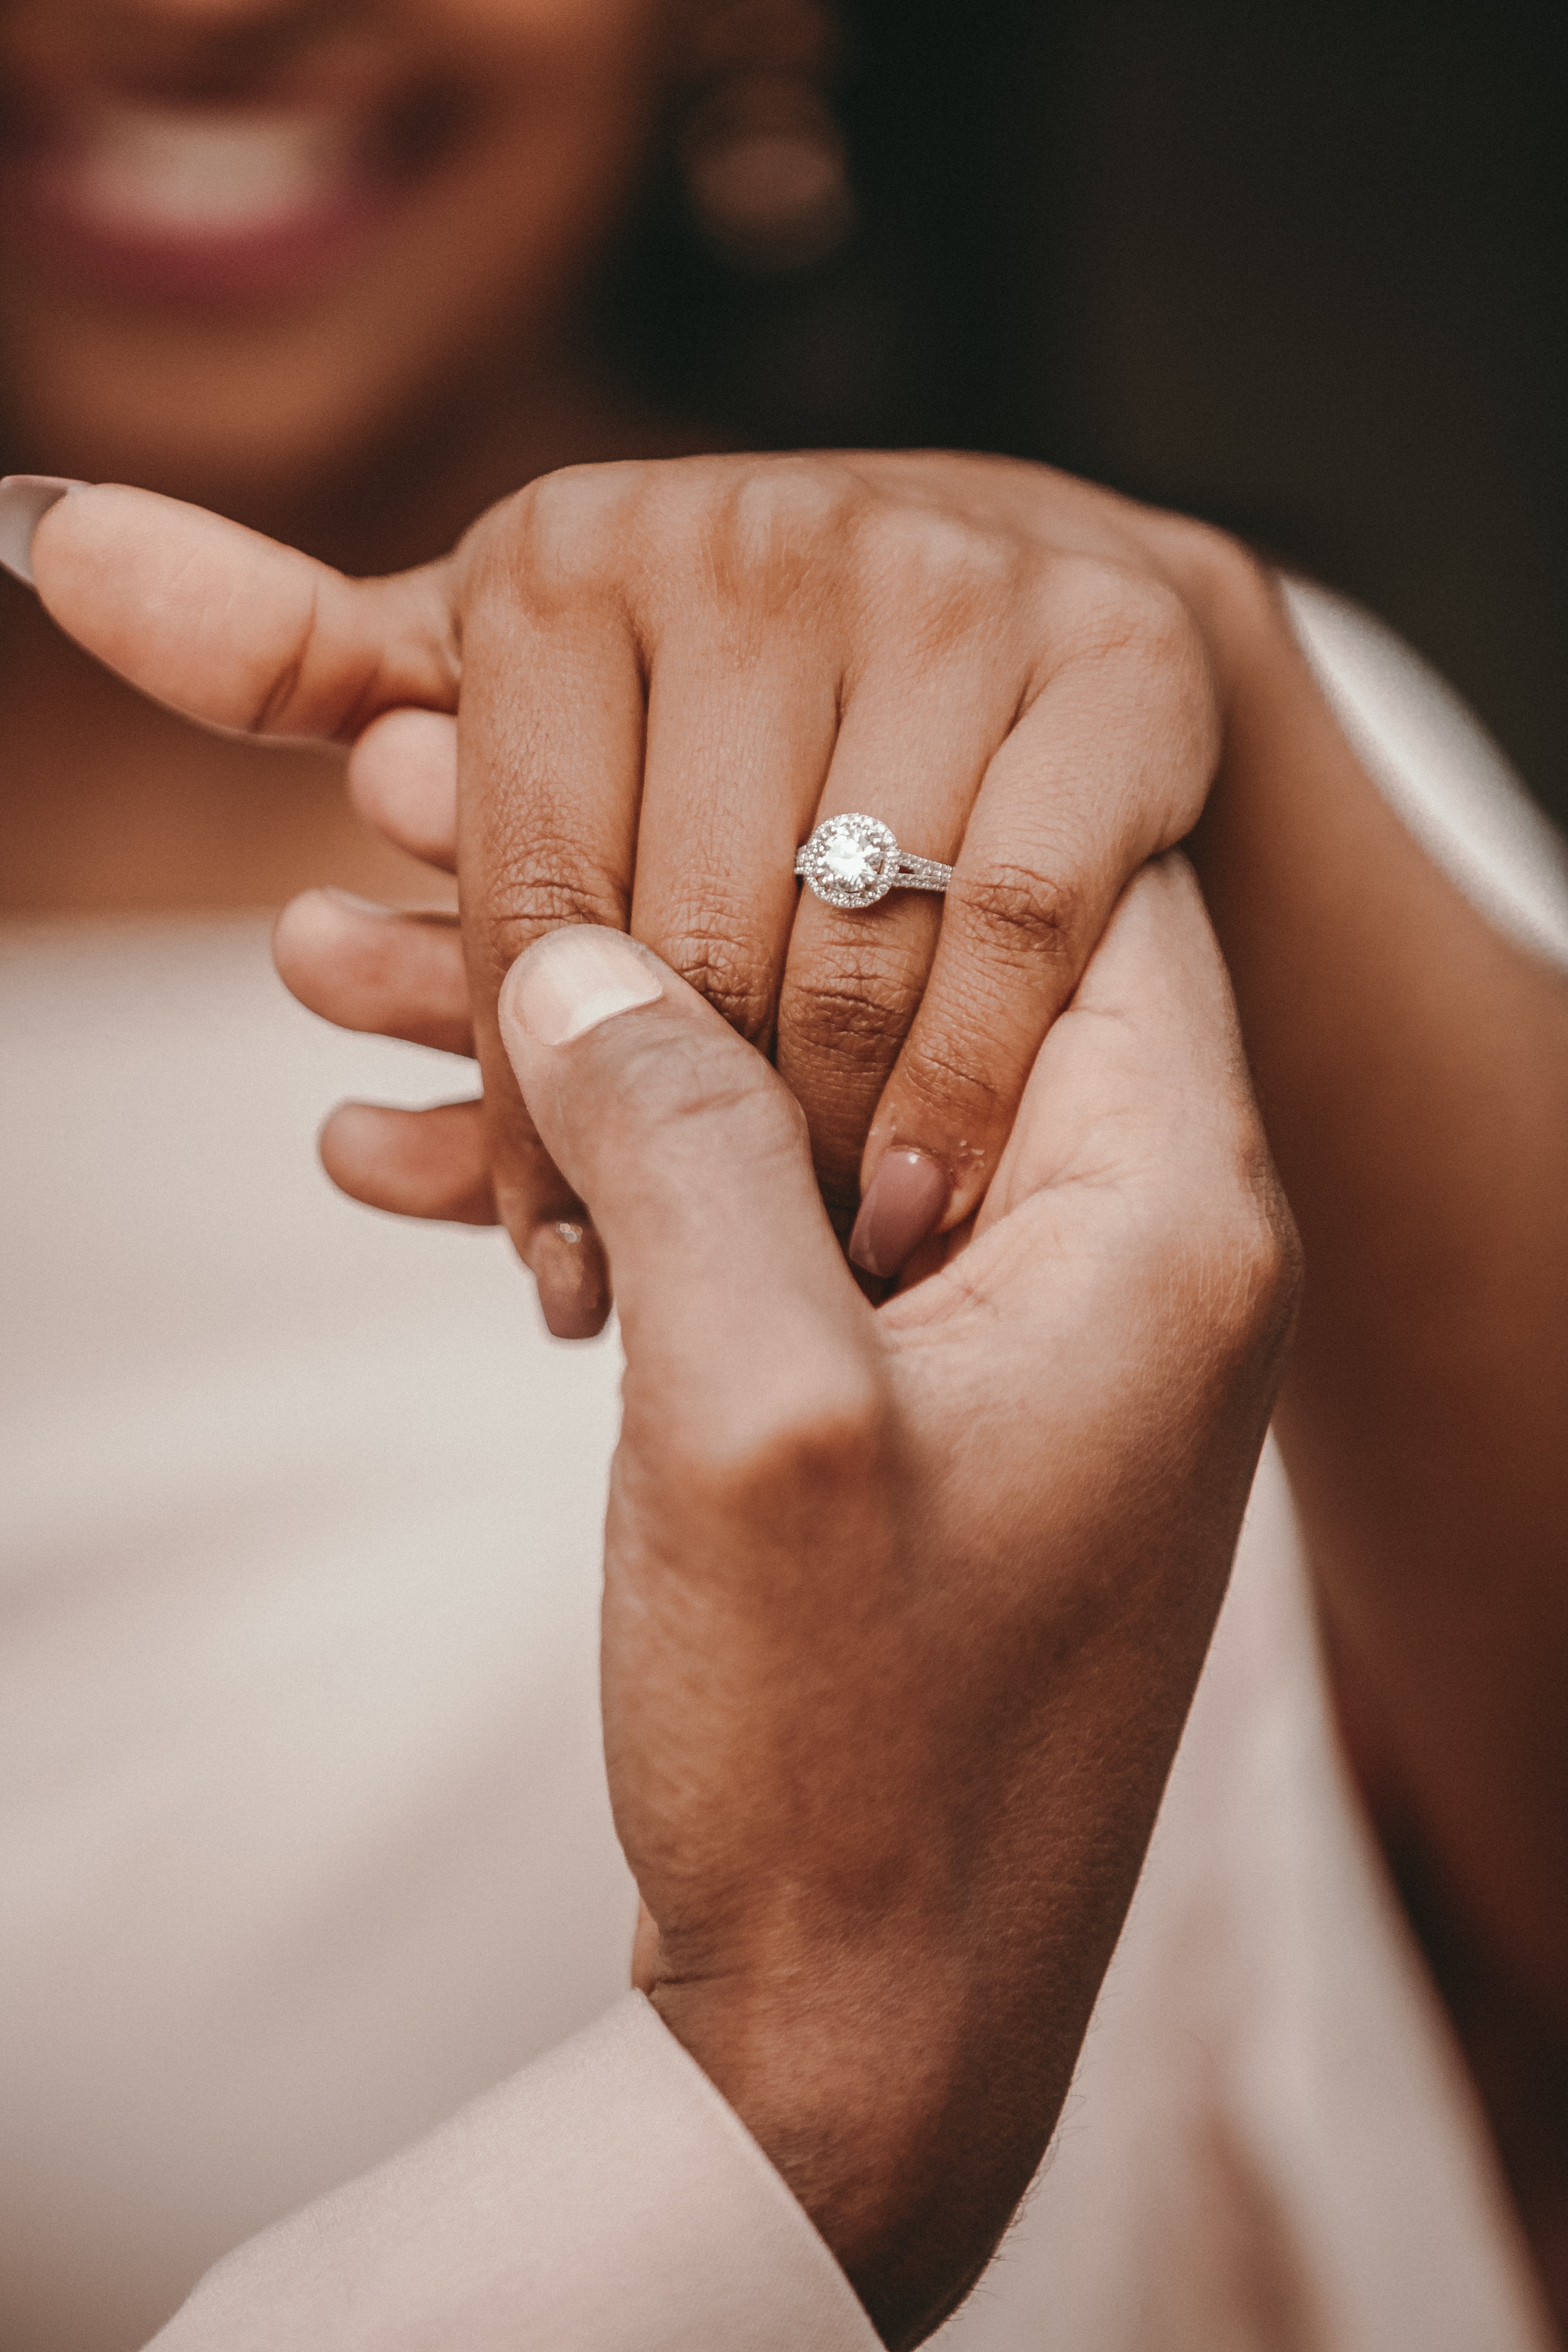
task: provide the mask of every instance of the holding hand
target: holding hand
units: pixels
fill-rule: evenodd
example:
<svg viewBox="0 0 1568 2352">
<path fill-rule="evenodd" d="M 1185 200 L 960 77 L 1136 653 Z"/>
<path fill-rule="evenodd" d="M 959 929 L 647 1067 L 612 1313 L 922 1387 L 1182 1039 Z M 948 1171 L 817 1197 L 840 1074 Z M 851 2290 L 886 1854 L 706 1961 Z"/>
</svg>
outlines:
<svg viewBox="0 0 1568 2352">
<path fill-rule="evenodd" d="M 595 1215 L 616 1265 L 627 1370 L 607 1530 L 603 1671 L 606 1749 L 616 1825 L 658 1935 L 645 1979 L 659 2013 L 725 2094 L 817 2223 L 890 2344 L 924 2336 L 977 2275 L 1042 2156 L 1132 1888 L 1221 1593 L 1272 1400 L 1293 1299 L 1293 1244 L 1247 1090 L 1224 974 L 1188 869 L 1167 859 L 1135 880 L 1037 1062 L 969 1250 L 945 1270 L 873 1313 L 853 1283 L 823 1209 L 800 1110 L 769 1066 L 650 952 L 608 929 L 558 929 L 519 959 L 500 993 L 500 1034 L 545 1147 Z"/>
</svg>

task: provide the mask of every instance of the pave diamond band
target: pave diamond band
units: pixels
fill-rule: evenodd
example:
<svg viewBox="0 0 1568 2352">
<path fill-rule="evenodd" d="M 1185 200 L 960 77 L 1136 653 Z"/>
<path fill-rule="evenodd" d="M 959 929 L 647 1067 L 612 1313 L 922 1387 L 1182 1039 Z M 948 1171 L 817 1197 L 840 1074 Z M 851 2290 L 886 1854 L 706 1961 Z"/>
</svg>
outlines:
<svg viewBox="0 0 1568 2352">
<path fill-rule="evenodd" d="M 795 871 L 822 901 L 841 908 L 860 909 L 873 906 L 895 887 L 943 893 L 951 884 L 952 869 L 949 865 L 901 852 L 891 829 L 876 818 L 857 813 L 830 817 L 818 825 L 796 856 Z"/>
</svg>

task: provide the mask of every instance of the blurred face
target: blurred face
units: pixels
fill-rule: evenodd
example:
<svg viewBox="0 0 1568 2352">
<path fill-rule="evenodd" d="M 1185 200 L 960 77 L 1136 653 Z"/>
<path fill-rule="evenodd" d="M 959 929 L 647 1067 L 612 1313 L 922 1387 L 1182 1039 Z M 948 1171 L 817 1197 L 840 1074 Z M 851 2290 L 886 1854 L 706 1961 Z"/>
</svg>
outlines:
<svg viewBox="0 0 1568 2352">
<path fill-rule="evenodd" d="M 488 372 L 520 382 L 552 356 L 573 287 L 609 235 L 639 170 L 662 94 L 673 0 L 13 0 L 0 6 L 0 412 L 11 462 L 90 478 L 121 478 L 215 499 L 257 499 L 351 463 Z"/>
</svg>

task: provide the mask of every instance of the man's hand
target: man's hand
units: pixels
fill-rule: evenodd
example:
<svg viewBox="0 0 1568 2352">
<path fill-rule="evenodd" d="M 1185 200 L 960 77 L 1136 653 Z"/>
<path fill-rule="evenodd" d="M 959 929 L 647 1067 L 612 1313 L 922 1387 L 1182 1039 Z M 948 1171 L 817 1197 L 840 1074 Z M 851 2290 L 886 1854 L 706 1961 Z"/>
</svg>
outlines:
<svg viewBox="0 0 1568 2352">
<path fill-rule="evenodd" d="M 598 1221 L 616 1265 L 627 1370 L 607 1530 L 603 1667 L 606 1748 L 616 1825 L 657 1930 L 650 1997 L 795 2188 L 891 2345 L 918 2341 L 973 2283 L 1042 2156 L 1132 1888 L 1218 1603 L 1274 1391 L 1293 1298 L 1294 1247 L 1247 1089 L 1223 971 L 1186 866 L 1166 859 L 1135 880 L 1037 1062 L 972 1243 L 930 1279 L 874 1312 L 855 1286 L 823 1209 L 802 1114 L 769 1065 L 648 950 L 605 929 L 557 929 L 518 959 L 500 995 L 500 1034 L 545 1147 Z"/>
</svg>

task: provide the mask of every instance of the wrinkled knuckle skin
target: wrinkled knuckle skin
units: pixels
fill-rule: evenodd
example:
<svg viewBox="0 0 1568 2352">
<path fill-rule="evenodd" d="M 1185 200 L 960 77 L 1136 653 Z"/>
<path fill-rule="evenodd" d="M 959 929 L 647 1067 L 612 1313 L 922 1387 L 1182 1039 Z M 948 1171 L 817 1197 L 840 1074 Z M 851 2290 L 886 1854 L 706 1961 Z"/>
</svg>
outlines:
<svg viewBox="0 0 1568 2352">
<path fill-rule="evenodd" d="M 733 933 L 721 929 L 689 929 L 676 938 L 658 940 L 656 948 L 662 960 L 719 1012 L 734 1030 L 750 1043 L 765 1048 L 772 1039 L 774 1013 L 774 992 L 770 975 Z"/>
<path fill-rule="evenodd" d="M 672 1029 L 661 1024 L 647 1029 L 627 1028 L 619 1039 L 620 1093 L 639 1124 L 659 1129 L 661 1157 L 711 1165 L 714 1126 L 723 1126 L 726 1161 L 757 1170 L 804 1149 L 805 1118 L 797 1102 L 776 1082 L 763 1057 L 734 1046 L 720 1054 L 706 1024 L 683 1023 Z"/>
<path fill-rule="evenodd" d="M 847 1051 L 864 1061 L 876 1049 L 897 1048 L 910 1027 L 921 992 L 922 975 L 897 961 L 867 961 L 852 955 L 827 961 L 793 983 L 781 1015 L 781 1030 L 787 1022 L 790 1049 L 825 1058 L 842 1058 Z"/>
<path fill-rule="evenodd" d="M 1081 894 L 1074 886 L 1027 866 L 997 866 L 974 875 L 955 874 L 947 892 L 947 919 L 998 961 L 1013 968 L 1032 968 L 1044 960 L 1057 964 L 1071 961 L 1083 934 L 1085 913 Z"/>
<path fill-rule="evenodd" d="M 1073 557 L 1058 579 L 1058 633 L 1064 650 L 1074 657 L 1093 658 L 1132 649 L 1152 654 L 1184 642 L 1194 626 L 1178 594 L 1163 582 L 1143 571 L 1103 556 Z"/>
<path fill-rule="evenodd" d="M 1217 756 L 1219 720 L 1211 666 L 1201 629 L 1181 595 L 1169 584 L 1146 573 L 1129 572 L 1098 558 L 1076 565 L 1067 623 L 1058 631 L 1055 650 L 1059 660 L 1073 664 L 1133 663 L 1147 689 L 1152 688 L 1164 708 L 1163 726 L 1177 736 L 1209 743 Z"/>
<path fill-rule="evenodd" d="M 1016 1093 L 1009 1084 L 986 1074 L 987 1039 L 982 1033 L 968 1036 L 957 1030 L 940 1039 L 923 1039 L 900 1068 L 900 1101 L 921 1108 L 938 1132 L 956 1127 L 967 1131 L 956 1138 L 960 1145 L 979 1141 L 1005 1125 L 1016 1108 Z"/>
<path fill-rule="evenodd" d="M 531 842 L 526 850 L 497 861 L 490 870 L 487 893 L 491 908 L 488 927 L 497 970 L 505 970 L 526 947 L 549 929 L 583 925 L 626 929 L 626 909 L 622 893 L 609 876 L 584 870 L 568 849 L 552 856 L 547 845 Z"/>
</svg>

